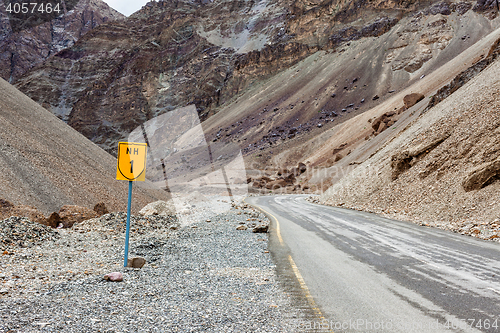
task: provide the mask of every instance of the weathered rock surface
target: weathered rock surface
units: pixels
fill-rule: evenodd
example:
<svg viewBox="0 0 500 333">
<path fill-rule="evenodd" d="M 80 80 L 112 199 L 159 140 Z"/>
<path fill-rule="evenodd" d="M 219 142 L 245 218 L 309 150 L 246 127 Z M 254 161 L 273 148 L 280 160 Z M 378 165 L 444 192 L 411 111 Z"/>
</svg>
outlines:
<svg viewBox="0 0 500 333">
<path fill-rule="evenodd" d="M 73 46 L 76 41 L 88 31 L 104 23 L 118 19 L 124 18 L 124 16 L 108 6 L 105 2 L 98 0 L 80 0 L 70 12 L 49 22 L 19 31 L 14 32 L 7 16 L 4 2 L 0 0 L 0 77 L 12 83 L 16 82 L 19 77 L 61 50 Z"/>
</svg>

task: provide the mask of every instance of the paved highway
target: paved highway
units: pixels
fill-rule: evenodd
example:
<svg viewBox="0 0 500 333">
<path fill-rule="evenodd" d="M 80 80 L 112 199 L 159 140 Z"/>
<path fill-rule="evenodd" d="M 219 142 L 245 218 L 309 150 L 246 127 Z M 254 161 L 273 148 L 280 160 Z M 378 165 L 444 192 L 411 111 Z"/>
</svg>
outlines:
<svg viewBox="0 0 500 333">
<path fill-rule="evenodd" d="M 500 332 L 500 243 L 483 241 L 441 230 L 383 218 L 373 214 L 308 203 L 303 196 L 264 196 L 246 198 L 247 202 L 260 208 L 272 216 L 271 250 L 276 260 L 289 263 L 306 297 L 317 311 L 316 318 L 296 322 L 298 326 L 305 329 L 316 326 L 326 331 L 347 332 Z"/>
</svg>

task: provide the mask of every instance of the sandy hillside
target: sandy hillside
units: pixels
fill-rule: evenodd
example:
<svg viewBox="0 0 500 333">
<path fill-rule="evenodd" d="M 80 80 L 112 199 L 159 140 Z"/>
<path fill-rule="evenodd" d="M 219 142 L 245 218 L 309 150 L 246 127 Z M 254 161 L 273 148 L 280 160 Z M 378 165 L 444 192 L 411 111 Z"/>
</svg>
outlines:
<svg viewBox="0 0 500 333">
<path fill-rule="evenodd" d="M 128 186 L 126 182 L 115 180 L 117 160 L 17 90 L 0 78 L 0 171 L 0 198 L 5 199 L 17 205 L 29 205 L 34 206 L 46 214 L 57 211 L 64 205 L 77 205 L 91 208 L 99 202 L 104 202 L 111 211 L 125 210 Z M 149 184 L 139 184 L 142 189 L 136 188 L 133 201 L 134 210 L 138 210 L 148 203 L 158 199 L 167 199 L 165 192 L 157 190 L 145 190 Z"/>
<path fill-rule="evenodd" d="M 324 203 L 389 214 L 397 218 L 416 221 L 441 226 L 449 224 L 459 227 L 471 223 L 488 223 L 498 219 L 500 208 L 499 194 L 500 189 L 500 86 L 500 64 L 498 60 L 449 97 L 420 116 L 398 135 L 394 137 L 377 152 L 327 191 L 320 199 Z"/>
</svg>

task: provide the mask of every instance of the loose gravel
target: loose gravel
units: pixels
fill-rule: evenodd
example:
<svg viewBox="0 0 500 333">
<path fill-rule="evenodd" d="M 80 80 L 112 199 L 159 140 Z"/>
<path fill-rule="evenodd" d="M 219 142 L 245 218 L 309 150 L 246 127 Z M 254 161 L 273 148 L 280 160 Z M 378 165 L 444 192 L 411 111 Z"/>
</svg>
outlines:
<svg viewBox="0 0 500 333">
<path fill-rule="evenodd" d="M 133 217 L 129 258 L 140 256 L 148 261 L 142 269 L 122 268 L 125 214 L 110 214 L 78 224 L 75 228 L 53 231 L 56 235 L 30 247 L 17 247 L 7 254 L 0 256 L 0 332 L 240 332 L 294 332 L 290 322 L 304 317 L 302 311 L 292 305 L 291 299 L 277 279 L 274 265 L 269 254 L 267 234 L 252 233 L 252 225 L 268 223 L 265 216 L 245 205 L 235 205 L 228 212 L 216 215 L 200 215 L 190 224 L 179 228 L 179 222 L 174 216 Z M 110 282 L 103 279 L 104 275 L 114 271 L 123 272 L 124 282 Z M 243 231 L 235 230 L 240 225 L 248 225 L 248 229 Z"/>
<path fill-rule="evenodd" d="M 16 248 L 31 247 L 42 244 L 48 241 L 53 241 L 59 237 L 59 233 L 51 228 L 41 224 L 33 222 L 26 218 L 22 217 L 11 217 L 5 220 L 0 223 L 0 251 L 5 254 L 11 250 Z"/>
</svg>

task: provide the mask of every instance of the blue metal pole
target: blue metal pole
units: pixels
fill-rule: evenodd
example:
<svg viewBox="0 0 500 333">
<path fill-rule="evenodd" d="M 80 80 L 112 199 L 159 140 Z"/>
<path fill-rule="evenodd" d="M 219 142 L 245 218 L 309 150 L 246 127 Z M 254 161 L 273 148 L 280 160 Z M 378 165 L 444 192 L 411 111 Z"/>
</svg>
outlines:
<svg viewBox="0 0 500 333">
<path fill-rule="evenodd" d="M 130 230 L 130 222 L 131 210 L 132 190 L 132 181 L 129 181 L 128 203 L 127 212 L 126 232 L 125 243 L 124 267 L 127 267 L 128 259 L 129 236 Z"/>
</svg>

